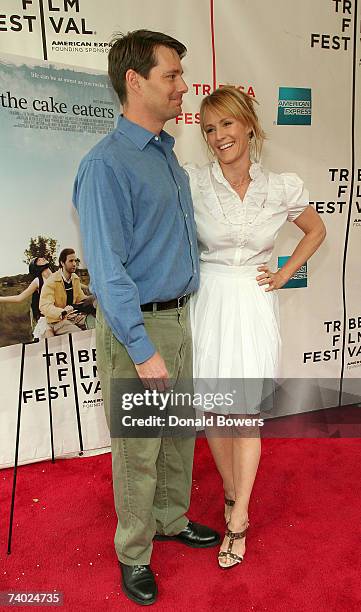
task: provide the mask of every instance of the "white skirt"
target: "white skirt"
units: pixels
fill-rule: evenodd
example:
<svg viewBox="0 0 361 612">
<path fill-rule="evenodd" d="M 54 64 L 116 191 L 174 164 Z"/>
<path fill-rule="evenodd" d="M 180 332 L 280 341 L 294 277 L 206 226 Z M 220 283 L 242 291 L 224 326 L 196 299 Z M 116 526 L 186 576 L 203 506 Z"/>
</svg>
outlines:
<svg viewBox="0 0 361 612">
<path fill-rule="evenodd" d="M 222 405 L 220 411 L 213 407 L 213 412 L 228 413 L 257 414 L 260 410 L 261 399 L 270 396 L 270 388 L 265 381 L 272 382 L 277 376 L 278 372 L 281 344 L 279 322 L 278 297 L 276 292 L 265 292 L 265 286 L 259 286 L 255 278 L 260 273 L 255 266 L 231 266 L 201 262 L 200 290 L 192 297 L 190 307 L 193 338 L 193 348 L 195 391 L 231 392 L 236 390 L 237 397 L 231 406 Z"/>
</svg>

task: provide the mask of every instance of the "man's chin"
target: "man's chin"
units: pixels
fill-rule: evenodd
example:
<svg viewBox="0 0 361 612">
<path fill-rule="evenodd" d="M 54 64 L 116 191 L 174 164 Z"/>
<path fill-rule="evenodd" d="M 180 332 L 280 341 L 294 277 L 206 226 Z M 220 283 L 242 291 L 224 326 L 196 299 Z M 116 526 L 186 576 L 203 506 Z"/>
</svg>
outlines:
<svg viewBox="0 0 361 612">
<path fill-rule="evenodd" d="M 172 111 L 170 111 L 168 116 L 167 121 L 173 119 L 174 119 L 179 116 L 182 112 L 182 105 L 176 105 Z"/>
</svg>

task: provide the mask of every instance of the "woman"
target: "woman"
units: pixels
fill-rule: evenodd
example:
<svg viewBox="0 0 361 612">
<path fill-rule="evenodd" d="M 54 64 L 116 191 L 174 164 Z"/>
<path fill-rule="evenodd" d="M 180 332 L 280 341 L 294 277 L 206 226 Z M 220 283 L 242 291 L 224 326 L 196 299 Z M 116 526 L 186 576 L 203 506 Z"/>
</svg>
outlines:
<svg viewBox="0 0 361 612">
<path fill-rule="evenodd" d="M 20 294 L 12 296 L 0 296 L 0 303 L 20 303 L 32 296 L 31 307 L 31 314 L 33 334 L 34 339 L 40 339 L 44 337 L 51 337 L 54 335 L 52 330 L 47 324 L 46 319 L 40 314 L 39 303 L 40 293 L 44 282 L 52 273 L 49 266 L 49 262 L 44 257 L 38 257 L 31 260 L 29 264 L 29 274 L 33 274 L 34 278 L 26 289 L 21 292 Z"/>
<path fill-rule="evenodd" d="M 192 303 L 191 316 L 194 338 L 194 379 L 203 381 L 241 379 L 243 388 L 242 398 L 228 412 L 240 415 L 257 415 L 263 388 L 249 394 L 249 380 L 263 381 L 275 378 L 279 361 L 280 343 L 276 293 L 318 248 L 325 236 L 324 223 L 309 203 L 308 193 L 297 175 L 266 172 L 254 161 L 259 159 L 264 136 L 255 111 L 255 100 L 235 88 L 227 86 L 216 90 L 202 101 L 200 112 L 202 134 L 216 160 L 201 169 L 191 166 L 186 166 L 190 179 L 198 233 L 201 264 L 201 286 Z M 218 469 L 223 480 L 227 529 L 218 558 L 221 568 L 230 568 L 241 562 L 245 551 L 245 537 L 248 526 L 248 505 L 260 457 L 259 431 L 244 436 L 236 426 L 230 426 L 228 432 L 217 430 L 217 420 L 213 420 L 213 426 L 207 427 L 207 437 Z M 267 264 L 271 257 L 275 238 L 286 219 L 293 222 L 305 233 L 287 263 L 275 272 L 271 272 Z"/>
</svg>

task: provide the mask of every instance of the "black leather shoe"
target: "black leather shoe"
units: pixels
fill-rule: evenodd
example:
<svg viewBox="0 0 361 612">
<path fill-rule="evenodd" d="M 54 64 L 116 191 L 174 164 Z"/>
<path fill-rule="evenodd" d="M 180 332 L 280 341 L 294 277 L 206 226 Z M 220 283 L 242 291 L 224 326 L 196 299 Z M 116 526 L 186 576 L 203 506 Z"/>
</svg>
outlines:
<svg viewBox="0 0 361 612">
<path fill-rule="evenodd" d="M 203 548 L 217 546 L 220 542 L 220 537 L 218 533 L 209 527 L 193 522 L 189 521 L 187 527 L 178 534 L 173 536 L 169 536 L 157 534 L 155 535 L 154 539 L 160 541 L 178 541 L 188 546 L 196 548 Z"/>
<path fill-rule="evenodd" d="M 141 605 L 151 605 L 156 601 L 157 595 L 157 587 L 152 570 L 149 565 L 140 565 L 130 566 L 120 562 L 120 565 L 122 577 L 122 590 L 127 597 L 133 601 Z"/>
</svg>

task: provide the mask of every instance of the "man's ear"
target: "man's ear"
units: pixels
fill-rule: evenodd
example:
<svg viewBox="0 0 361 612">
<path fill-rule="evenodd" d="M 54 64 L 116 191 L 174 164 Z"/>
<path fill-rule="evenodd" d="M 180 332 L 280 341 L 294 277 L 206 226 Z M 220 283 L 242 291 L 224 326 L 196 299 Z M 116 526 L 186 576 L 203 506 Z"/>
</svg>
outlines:
<svg viewBox="0 0 361 612">
<path fill-rule="evenodd" d="M 126 83 L 129 90 L 135 92 L 135 93 L 139 93 L 141 88 L 140 87 L 140 82 L 139 75 L 136 71 L 132 69 L 128 69 L 126 73 L 125 78 Z"/>
</svg>

